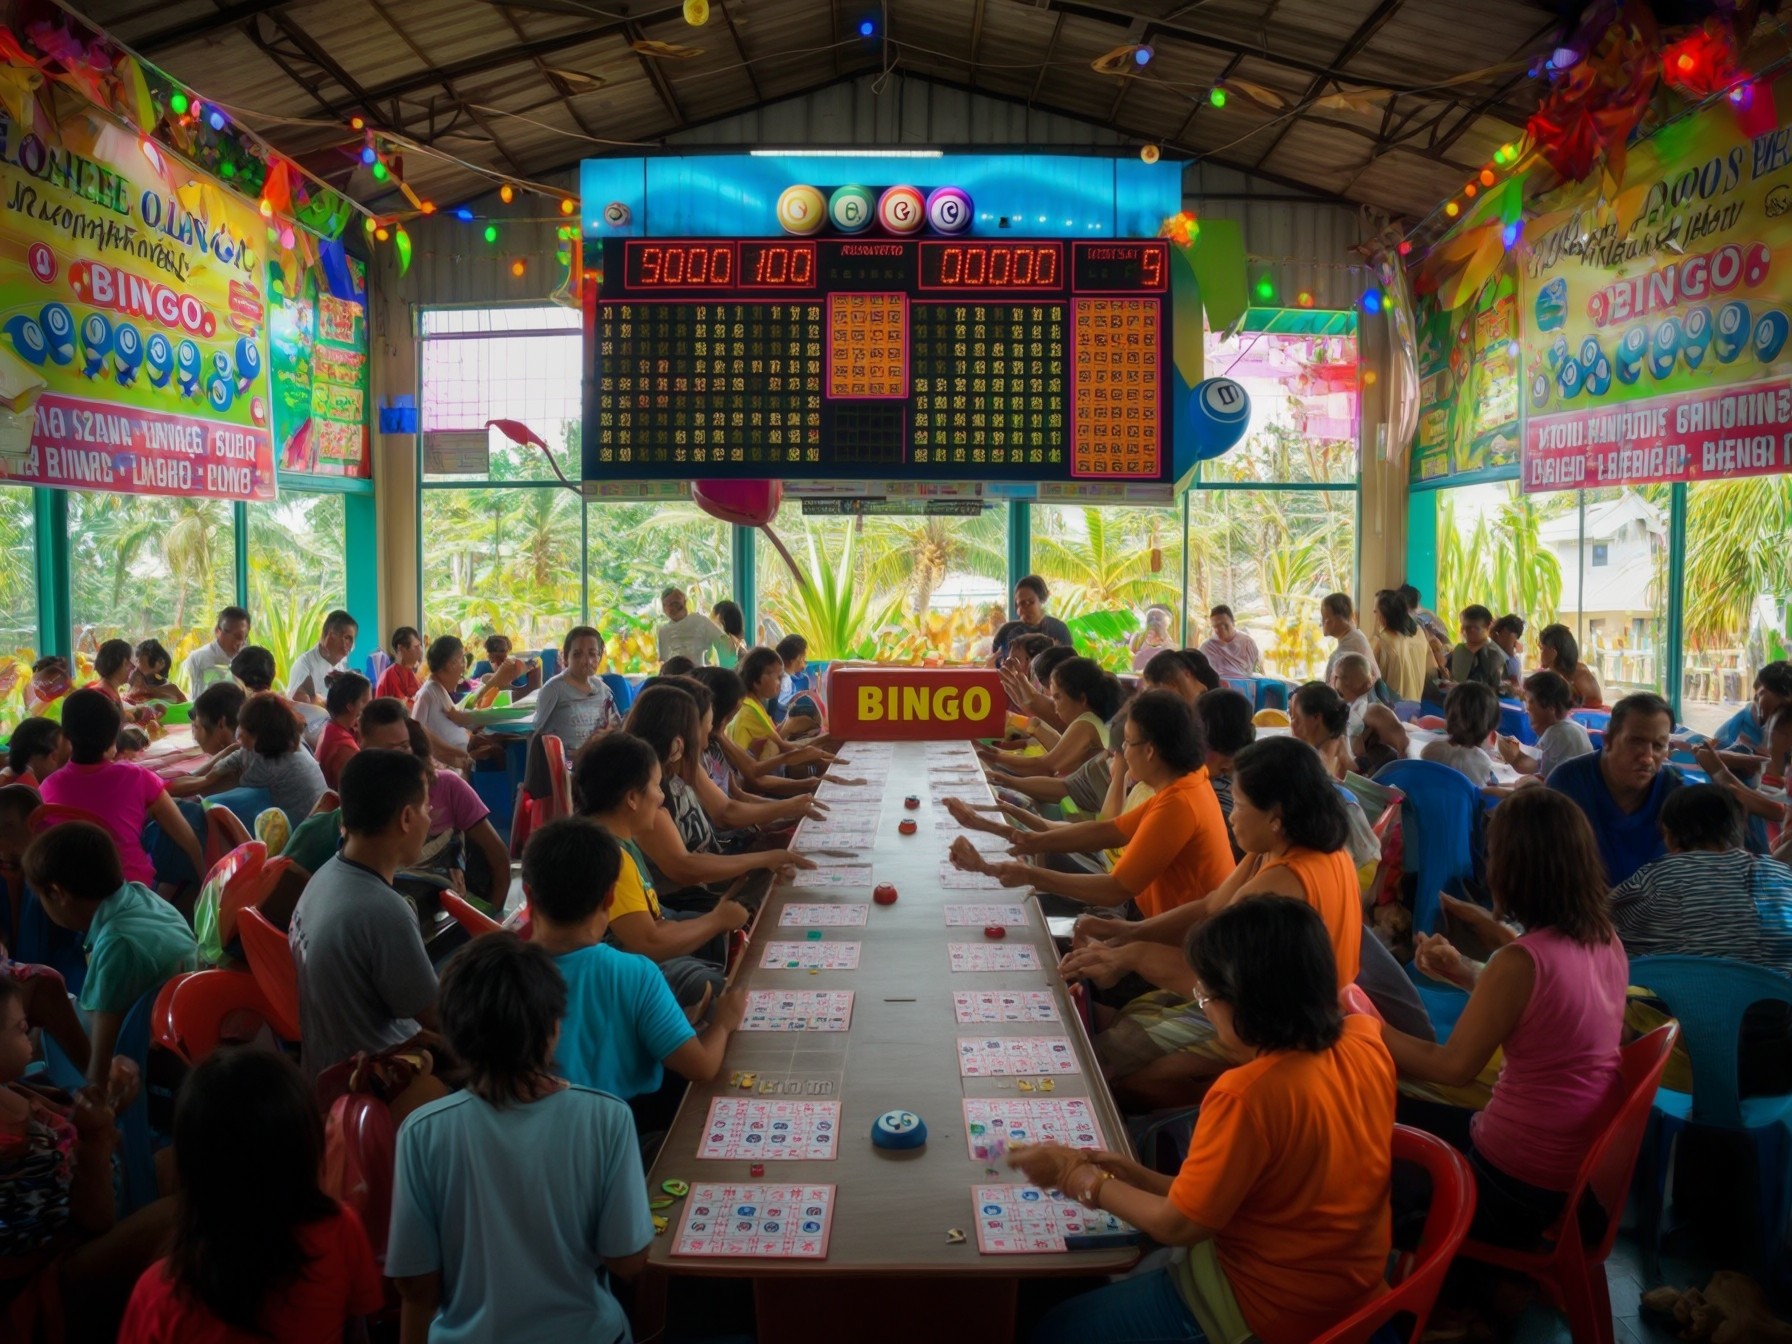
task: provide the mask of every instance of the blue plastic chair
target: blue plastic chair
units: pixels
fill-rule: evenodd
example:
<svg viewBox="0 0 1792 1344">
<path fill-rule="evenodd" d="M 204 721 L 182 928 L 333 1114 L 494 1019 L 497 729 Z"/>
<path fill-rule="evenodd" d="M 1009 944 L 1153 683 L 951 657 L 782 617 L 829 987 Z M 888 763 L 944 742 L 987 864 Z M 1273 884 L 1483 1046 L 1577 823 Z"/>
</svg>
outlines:
<svg viewBox="0 0 1792 1344">
<path fill-rule="evenodd" d="M 1421 699 L 1419 717 L 1427 717 L 1446 718 L 1445 706 L 1437 702 Z"/>
<path fill-rule="evenodd" d="M 554 648 L 544 648 L 539 655 L 541 666 L 541 675 L 544 682 L 557 674 L 559 667 L 559 650 Z"/>
<path fill-rule="evenodd" d="M 1412 700 L 1400 700 L 1395 703 L 1394 710 L 1397 720 L 1402 723 L 1413 723 L 1423 714 L 1423 707 L 1420 701 Z"/>
<path fill-rule="evenodd" d="M 1503 735 L 1512 737 L 1526 745 L 1535 745 L 1536 736 L 1523 705 L 1509 700 L 1502 700 L 1499 732 Z"/>
<path fill-rule="evenodd" d="M 793 694 L 811 689 L 812 682 L 808 672 L 789 675 L 789 680 Z"/>
<path fill-rule="evenodd" d="M 617 673 L 604 673 L 601 677 L 602 682 L 611 692 L 616 709 L 620 713 L 626 714 L 633 702 L 634 692 L 626 677 Z"/>
<path fill-rule="evenodd" d="M 1756 1002 L 1792 1003 L 1792 980 L 1760 966 L 1724 958 L 1671 955 L 1635 958 L 1630 961 L 1630 984 L 1649 990 L 1680 1023 L 1694 1075 L 1693 1094 L 1660 1089 L 1655 1100 L 1636 1181 L 1643 1196 L 1637 1229 L 1652 1272 L 1659 1252 L 1670 1156 L 1675 1138 L 1690 1124 L 1742 1133 L 1750 1139 L 1756 1155 L 1755 1215 L 1760 1236 L 1763 1278 L 1767 1275 L 1792 1212 L 1792 1095 L 1740 1098 L 1737 1059 L 1744 1016 Z"/>
<path fill-rule="evenodd" d="M 57 926 L 49 919 L 36 895 L 27 887 L 24 891 L 20 909 L 20 925 L 16 942 L 12 948 L 12 955 L 18 962 L 50 966 L 61 974 L 69 992 L 78 995 L 84 983 L 87 966 L 81 934 Z"/>
<path fill-rule="evenodd" d="M 1610 711 L 1600 710 L 1577 709 L 1571 712 L 1569 717 L 1590 730 L 1603 730 L 1608 726 L 1610 718 Z"/>
<path fill-rule="evenodd" d="M 1269 708 L 1286 710 L 1288 705 L 1288 684 L 1276 679 L 1265 677 L 1256 679 L 1256 688 L 1254 706 L 1257 710 Z"/>
<path fill-rule="evenodd" d="M 157 881 L 182 886 L 199 883 L 204 875 L 195 872 L 191 862 L 172 840 L 167 837 L 157 822 L 147 821 L 141 833 L 140 842 L 153 861 Z M 176 799 L 176 807 L 204 847 L 207 832 L 204 803 L 198 799 Z M 252 830 L 253 818 L 244 821 Z"/>
<path fill-rule="evenodd" d="M 377 686 L 379 679 L 391 665 L 393 660 L 385 650 L 375 650 L 366 657 L 365 664 L 365 672 L 370 682 Z"/>
<path fill-rule="evenodd" d="M 1474 876 L 1473 829 L 1483 809 L 1483 795 L 1459 771 L 1441 764 L 1408 759 L 1389 763 L 1375 774 L 1373 782 L 1398 789 L 1403 794 L 1402 813 L 1405 871 L 1417 873 L 1412 920 L 1414 933 L 1435 933 L 1442 923 L 1441 893 L 1464 894 L 1463 881 Z M 1431 1019 L 1439 1042 L 1446 1041 L 1468 999 L 1461 989 L 1436 983 L 1409 965 L 1408 972 Z"/>
<path fill-rule="evenodd" d="M 1224 685 L 1245 695 L 1255 706 L 1256 678 L 1236 678 L 1228 677 L 1223 679 Z"/>
</svg>

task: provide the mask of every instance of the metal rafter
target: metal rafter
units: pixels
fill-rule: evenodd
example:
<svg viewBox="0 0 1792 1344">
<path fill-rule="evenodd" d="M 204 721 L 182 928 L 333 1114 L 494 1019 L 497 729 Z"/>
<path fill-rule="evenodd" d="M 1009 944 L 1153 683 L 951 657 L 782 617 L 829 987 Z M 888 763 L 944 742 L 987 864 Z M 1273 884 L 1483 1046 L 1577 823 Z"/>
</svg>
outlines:
<svg viewBox="0 0 1792 1344">
<path fill-rule="evenodd" d="M 656 59 L 637 51 L 635 56 L 672 117 L 677 128 L 683 128 L 688 122 L 667 77 Z M 623 25 L 624 34 L 631 45 L 646 40 L 643 29 L 632 21 Z"/>
<path fill-rule="evenodd" d="M 972 18 L 969 53 L 970 82 L 975 85 L 985 16 L 986 0 L 975 0 Z"/>
<path fill-rule="evenodd" d="M 1031 107 L 1037 99 L 1042 88 L 1054 57 L 1066 16 L 1061 8 L 1057 13 L 1052 33 L 1039 69 L 1034 86 L 1027 100 L 1027 106 Z M 976 88 L 974 84 L 970 87 Z"/>
<path fill-rule="evenodd" d="M 288 5 L 292 0 L 239 0 L 223 7 L 215 14 L 208 14 L 152 32 L 130 41 L 130 46 L 141 53 L 150 54 L 192 39 L 203 37 Z"/>
<path fill-rule="evenodd" d="M 1402 7 L 1404 0 L 1381 0 L 1380 4 L 1360 23 L 1331 64 L 1340 71 L 1365 48 L 1375 35 Z M 1257 160 L 1257 167 L 1262 167 L 1302 117 L 1306 108 L 1318 97 L 1327 82 L 1338 82 L 1327 76 L 1315 76 L 1296 104 L 1297 114 L 1285 121 Z"/>
<path fill-rule="evenodd" d="M 736 24 L 726 0 L 718 0 L 718 4 L 740 58 L 742 69 L 752 90 L 756 105 L 761 105 L 766 101 L 754 72 L 751 60 L 740 37 Z"/>
</svg>

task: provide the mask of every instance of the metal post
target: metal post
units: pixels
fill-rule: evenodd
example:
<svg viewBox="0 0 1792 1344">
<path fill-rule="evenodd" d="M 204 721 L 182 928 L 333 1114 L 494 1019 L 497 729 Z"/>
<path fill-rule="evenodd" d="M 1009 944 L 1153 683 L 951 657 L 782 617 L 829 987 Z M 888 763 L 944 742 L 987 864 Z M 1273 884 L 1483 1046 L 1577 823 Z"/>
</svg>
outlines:
<svg viewBox="0 0 1792 1344">
<path fill-rule="evenodd" d="M 745 636 L 750 647 L 758 643 L 756 600 L 756 541 L 757 529 L 736 524 L 731 527 L 732 587 L 735 601 L 742 611 Z"/>
<path fill-rule="evenodd" d="M 233 506 L 234 552 L 234 575 L 235 603 L 246 608 L 250 606 L 249 593 L 249 527 L 248 504 L 243 501 L 236 501 Z"/>
<path fill-rule="evenodd" d="M 1677 723 L 1681 721 L 1681 705 L 1684 679 L 1681 670 L 1684 665 L 1685 570 L 1688 485 L 1683 482 L 1670 485 L 1669 564 L 1667 586 L 1667 612 L 1660 666 L 1663 688 Z"/>
<path fill-rule="evenodd" d="M 71 657 L 73 649 L 70 547 L 68 531 L 68 494 L 64 491 L 39 487 L 34 489 L 35 559 L 39 653 Z"/>
<path fill-rule="evenodd" d="M 1008 503 L 1007 550 L 1008 586 L 1011 592 L 1020 579 L 1031 573 L 1031 502 L 1015 500 Z"/>
</svg>

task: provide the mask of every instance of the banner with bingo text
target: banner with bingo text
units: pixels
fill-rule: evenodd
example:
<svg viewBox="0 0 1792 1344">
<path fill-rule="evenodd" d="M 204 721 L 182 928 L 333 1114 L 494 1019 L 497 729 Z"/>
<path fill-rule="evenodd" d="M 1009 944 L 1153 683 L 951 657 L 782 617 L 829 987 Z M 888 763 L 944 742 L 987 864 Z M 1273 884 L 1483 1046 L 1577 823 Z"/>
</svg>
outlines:
<svg viewBox="0 0 1792 1344">
<path fill-rule="evenodd" d="M 9 423 L 15 440 L 0 446 L 0 478 L 58 488 L 238 499 L 271 499 L 275 492 L 266 350 L 263 247 L 268 227 L 255 208 L 101 114 L 87 110 L 71 116 L 52 143 L 0 119 L 0 400 L 22 412 Z M 26 410 L 37 392 L 25 454 Z"/>
<path fill-rule="evenodd" d="M 1776 100 L 1775 129 L 1750 137 L 1726 99 L 1631 148 L 1622 185 L 1607 198 L 1596 177 L 1536 203 L 1537 218 L 1526 224 L 1521 279 L 1525 384 L 1522 477 L 1525 491 L 1588 489 L 1629 484 L 1736 478 L 1792 469 L 1792 201 L 1792 79 L 1748 89 L 1749 98 Z"/>
</svg>

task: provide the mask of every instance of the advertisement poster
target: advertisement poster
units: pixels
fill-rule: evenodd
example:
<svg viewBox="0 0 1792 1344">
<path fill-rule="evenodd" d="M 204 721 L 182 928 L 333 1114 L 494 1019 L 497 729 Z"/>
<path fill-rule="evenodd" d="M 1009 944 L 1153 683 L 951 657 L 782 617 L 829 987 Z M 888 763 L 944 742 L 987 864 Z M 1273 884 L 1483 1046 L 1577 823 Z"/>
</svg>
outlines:
<svg viewBox="0 0 1792 1344">
<path fill-rule="evenodd" d="M 6 420 L 10 440 L 0 446 L 0 478 L 50 487 L 238 499 L 270 499 L 275 494 L 268 379 L 264 368 L 267 314 L 259 249 L 267 227 L 252 205 L 204 180 L 100 113 L 71 116 L 56 144 L 0 120 L 0 401 L 19 414 Z"/>
<path fill-rule="evenodd" d="M 1573 187 L 1541 202 L 1521 266 L 1526 385 L 1522 482 L 1527 492 L 1728 478 L 1788 471 L 1792 460 L 1792 252 L 1792 82 L 1753 88 L 1752 98 L 1776 98 L 1778 129 L 1750 139 L 1726 102 L 1676 124 L 1631 148 L 1621 189 L 1602 205 L 1596 183 Z"/>
<path fill-rule="evenodd" d="M 1441 308 L 1433 291 L 1415 299 L 1420 410 L 1412 457 L 1411 479 L 1414 484 L 1441 484 L 1453 477 L 1513 466 L 1518 462 L 1520 385 L 1515 346 L 1519 331 L 1515 275 L 1504 267 L 1474 300 L 1453 311 Z"/>
<path fill-rule="evenodd" d="M 299 294 L 284 293 L 274 304 L 269 326 L 274 433 L 281 471 L 365 478 L 370 472 L 368 417 L 369 395 L 364 263 L 350 258 L 346 267 L 355 292 L 351 299 L 329 293 L 316 266 L 307 271 Z"/>
</svg>

